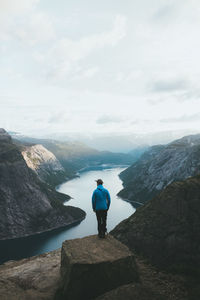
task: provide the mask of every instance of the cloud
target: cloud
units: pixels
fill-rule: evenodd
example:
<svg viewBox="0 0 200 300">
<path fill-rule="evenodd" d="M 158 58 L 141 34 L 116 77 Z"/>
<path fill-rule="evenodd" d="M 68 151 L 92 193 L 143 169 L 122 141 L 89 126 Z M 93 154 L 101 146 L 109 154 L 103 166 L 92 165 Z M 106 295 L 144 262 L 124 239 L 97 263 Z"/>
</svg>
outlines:
<svg viewBox="0 0 200 300">
<path fill-rule="evenodd" d="M 20 14 L 28 11 L 32 9 L 40 0 L 4 0 L 0 0 L 0 15 L 5 14 Z"/>
<path fill-rule="evenodd" d="M 165 23 L 173 18 L 176 13 L 177 13 L 178 7 L 180 5 L 176 5 L 178 4 L 177 1 L 175 5 L 175 3 L 166 3 L 160 7 L 153 13 L 152 20 L 155 22 Z"/>
<path fill-rule="evenodd" d="M 55 32 L 53 23 L 51 17 L 47 14 L 36 9 L 36 5 L 41 0 L 17 0 L 19 1 L 11 0 L 0 0 L 0 37 L 2 40 L 14 42 L 16 43 L 19 40 L 26 43 L 31 46 L 39 42 L 43 43 L 55 37 Z"/>
<path fill-rule="evenodd" d="M 186 90 L 188 87 L 189 86 L 187 81 L 183 79 L 171 79 L 169 80 L 165 80 L 157 81 L 152 84 L 152 91 L 155 92 L 161 93 L 166 92 L 171 92 L 175 91 Z"/>
<path fill-rule="evenodd" d="M 112 47 L 116 46 L 126 35 L 126 17 L 119 15 L 117 15 L 114 20 L 113 24 L 112 29 L 106 32 L 91 35 L 83 37 L 78 40 L 67 38 L 63 38 L 57 41 L 56 45 L 51 49 L 49 51 L 46 57 L 46 62 L 49 66 L 50 61 L 54 68 L 48 71 L 49 77 L 53 77 L 55 79 L 61 79 L 65 77 L 68 73 L 74 69 L 74 65 L 82 60 L 86 58 L 94 52 L 100 50 L 105 47 L 111 46 Z"/>
<path fill-rule="evenodd" d="M 99 72 L 99 67 L 90 67 L 92 68 L 80 69 L 82 68 L 77 68 L 75 73 L 76 73 L 72 78 L 72 80 L 76 80 L 85 79 L 93 78 L 95 75 L 95 74 Z"/>
<path fill-rule="evenodd" d="M 177 123 L 181 122 L 179 123 L 184 122 L 182 123 L 187 122 L 194 122 L 198 121 L 199 123 L 200 117 L 200 113 L 195 113 L 197 114 L 187 115 L 183 115 L 179 117 L 175 118 L 170 118 L 162 119 L 161 122 L 164 123 Z"/>
<path fill-rule="evenodd" d="M 97 125 L 98 124 L 102 124 L 115 123 L 119 123 L 124 121 L 125 120 L 121 117 L 117 116 L 112 116 L 104 115 L 100 117 L 96 120 Z"/>
<path fill-rule="evenodd" d="M 50 117 L 48 119 L 48 123 L 52 124 L 63 123 L 67 123 L 65 122 L 69 121 L 70 117 L 69 119 L 69 114 L 64 111 L 60 111 L 52 113 L 51 113 Z"/>
<path fill-rule="evenodd" d="M 47 14 L 40 12 L 36 13 L 34 13 L 30 15 L 27 21 L 26 26 L 25 28 L 24 23 L 20 24 L 14 32 L 17 38 L 19 38 L 21 41 L 26 42 L 30 45 L 34 45 L 37 43 L 44 43 L 55 38 L 56 34 L 52 20 Z"/>
</svg>

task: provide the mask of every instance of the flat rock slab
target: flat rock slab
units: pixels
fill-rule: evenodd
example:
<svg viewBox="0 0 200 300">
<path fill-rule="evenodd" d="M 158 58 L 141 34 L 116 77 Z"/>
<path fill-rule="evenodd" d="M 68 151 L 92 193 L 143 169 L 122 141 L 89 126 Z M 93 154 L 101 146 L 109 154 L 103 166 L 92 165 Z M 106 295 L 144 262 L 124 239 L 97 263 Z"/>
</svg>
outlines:
<svg viewBox="0 0 200 300">
<path fill-rule="evenodd" d="M 62 285 L 59 291 L 58 291 L 56 299 L 78 300 L 79 299 L 92 299 L 112 289 L 124 284 L 138 281 L 138 273 L 133 254 L 126 246 L 108 234 L 105 239 L 101 239 L 94 235 L 80 239 L 68 240 L 63 243 L 61 254 L 61 269 Z"/>
<path fill-rule="evenodd" d="M 54 296 L 59 284 L 60 276 L 60 249 L 54 251 L 37 256 L 25 259 L 18 261 L 11 261 L 0 266 L 0 299 L 3 300 L 53 300 Z"/>
</svg>

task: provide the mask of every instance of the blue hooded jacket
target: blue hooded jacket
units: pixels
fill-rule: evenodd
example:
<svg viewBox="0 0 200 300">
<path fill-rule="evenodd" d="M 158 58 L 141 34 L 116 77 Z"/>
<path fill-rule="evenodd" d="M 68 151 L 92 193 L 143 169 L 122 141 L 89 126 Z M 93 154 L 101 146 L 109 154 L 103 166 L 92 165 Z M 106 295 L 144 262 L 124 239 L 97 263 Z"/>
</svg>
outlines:
<svg viewBox="0 0 200 300">
<path fill-rule="evenodd" d="M 107 189 L 105 189 L 102 185 L 98 185 L 96 189 L 94 191 L 92 197 L 92 206 L 94 211 L 101 210 L 108 210 L 111 202 L 110 195 Z"/>
</svg>

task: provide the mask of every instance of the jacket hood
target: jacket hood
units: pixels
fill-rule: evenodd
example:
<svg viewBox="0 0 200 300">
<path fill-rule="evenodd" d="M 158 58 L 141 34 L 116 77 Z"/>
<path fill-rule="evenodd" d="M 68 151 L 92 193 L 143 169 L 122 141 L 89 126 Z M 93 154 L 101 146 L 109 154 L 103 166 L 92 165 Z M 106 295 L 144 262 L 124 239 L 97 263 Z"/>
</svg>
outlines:
<svg viewBox="0 0 200 300">
<path fill-rule="evenodd" d="M 101 185 L 99 185 L 98 184 L 97 189 L 103 190 L 105 188 Z"/>
</svg>

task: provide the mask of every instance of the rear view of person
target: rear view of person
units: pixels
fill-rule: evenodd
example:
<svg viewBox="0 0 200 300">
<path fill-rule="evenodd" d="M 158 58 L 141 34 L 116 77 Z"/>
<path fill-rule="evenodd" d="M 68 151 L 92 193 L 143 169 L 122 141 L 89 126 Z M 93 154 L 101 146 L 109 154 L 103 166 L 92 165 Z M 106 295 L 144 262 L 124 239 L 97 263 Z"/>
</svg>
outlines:
<svg viewBox="0 0 200 300">
<path fill-rule="evenodd" d="M 109 192 L 108 191 L 108 190 L 103 187 L 103 182 L 101 179 L 97 179 L 99 180 L 96 180 L 97 184 L 97 188 L 94 191 L 92 197 L 92 204 L 93 210 L 96 214 L 98 225 L 98 235 L 100 238 L 104 238 L 107 230 L 106 226 L 107 216 L 107 212 L 109 209 L 111 201 Z"/>
</svg>

